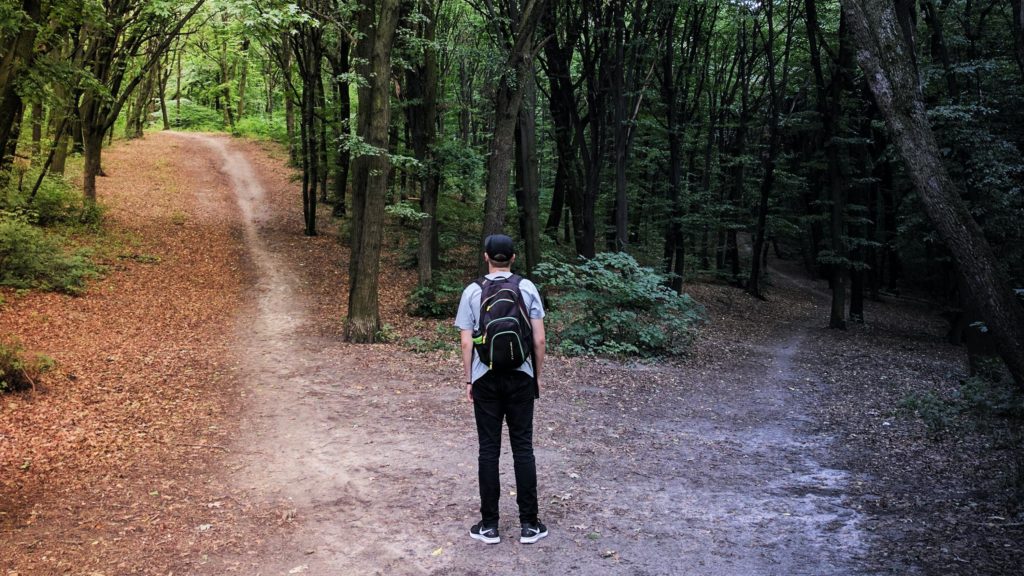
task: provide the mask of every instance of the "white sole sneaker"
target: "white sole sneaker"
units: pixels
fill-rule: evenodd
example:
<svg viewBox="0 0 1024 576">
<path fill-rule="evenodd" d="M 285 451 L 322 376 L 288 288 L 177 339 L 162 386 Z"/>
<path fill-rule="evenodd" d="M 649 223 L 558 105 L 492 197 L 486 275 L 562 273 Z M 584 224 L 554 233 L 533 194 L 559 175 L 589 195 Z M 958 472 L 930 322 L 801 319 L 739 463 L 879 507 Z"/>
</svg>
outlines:
<svg viewBox="0 0 1024 576">
<path fill-rule="evenodd" d="M 536 532 L 529 536 L 521 536 L 520 542 L 526 544 L 530 544 L 535 543 L 549 534 L 546 529 L 540 532 Z"/>
</svg>

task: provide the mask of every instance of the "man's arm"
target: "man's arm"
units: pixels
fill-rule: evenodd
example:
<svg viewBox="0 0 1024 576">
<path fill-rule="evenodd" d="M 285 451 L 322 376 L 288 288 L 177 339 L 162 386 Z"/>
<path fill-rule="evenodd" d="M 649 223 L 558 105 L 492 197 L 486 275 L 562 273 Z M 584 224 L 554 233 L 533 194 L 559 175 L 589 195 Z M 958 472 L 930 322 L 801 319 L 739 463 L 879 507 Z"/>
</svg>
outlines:
<svg viewBox="0 0 1024 576">
<path fill-rule="evenodd" d="M 473 348 L 473 330 L 463 329 L 460 332 L 460 340 L 466 387 L 467 400 L 473 402 L 472 393 L 472 370 Z"/>
<path fill-rule="evenodd" d="M 546 343 L 546 339 L 543 319 L 538 318 L 530 320 L 532 329 L 533 351 L 533 368 L 538 394 L 541 386 L 540 379 L 542 367 L 545 359 Z"/>
</svg>

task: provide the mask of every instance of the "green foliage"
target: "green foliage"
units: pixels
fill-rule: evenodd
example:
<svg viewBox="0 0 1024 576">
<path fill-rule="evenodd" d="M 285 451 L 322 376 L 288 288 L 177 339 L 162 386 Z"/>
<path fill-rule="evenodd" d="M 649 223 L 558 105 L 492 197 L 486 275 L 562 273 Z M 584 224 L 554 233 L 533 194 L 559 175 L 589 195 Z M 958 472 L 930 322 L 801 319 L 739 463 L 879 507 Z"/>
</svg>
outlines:
<svg viewBox="0 0 1024 576">
<path fill-rule="evenodd" d="M 246 116 L 236 122 L 235 129 L 235 133 L 239 135 L 257 139 L 269 140 L 284 144 L 288 143 L 286 123 L 283 116 L 269 119 L 265 116 Z"/>
<path fill-rule="evenodd" d="M 555 348 L 567 355 L 597 354 L 602 355 L 638 355 L 646 357 L 669 355 L 682 353 L 693 337 L 696 327 L 701 320 L 701 308 L 687 294 L 680 295 L 665 286 L 664 276 L 640 265 L 627 253 L 603 253 L 577 264 L 541 264 L 536 268 L 548 298 L 550 334 Z"/>
<path fill-rule="evenodd" d="M 54 367 L 55 363 L 52 358 L 41 354 L 27 355 L 20 341 L 14 339 L 4 340 L 0 338 L 0 393 L 19 391 L 34 388 L 40 377 Z"/>
<path fill-rule="evenodd" d="M 411 315 L 428 318 L 450 318 L 455 315 L 461 294 L 464 287 L 458 279 L 457 275 L 451 272 L 436 272 L 433 277 L 431 283 L 426 286 L 417 286 L 409 296 L 407 304 L 408 310 Z"/>
<path fill-rule="evenodd" d="M 394 204 L 388 205 L 385 209 L 386 213 L 398 218 L 401 223 L 406 226 L 414 226 L 418 229 L 421 221 L 429 217 L 426 213 L 420 211 L 417 207 L 406 201 L 401 201 Z"/>
<path fill-rule="evenodd" d="M 168 102 L 170 125 L 177 130 L 206 131 L 220 131 L 224 129 L 224 120 L 222 114 L 214 109 L 203 106 L 183 98 L 180 103 L 172 101 Z"/>
<path fill-rule="evenodd" d="M 958 411 L 953 405 L 932 392 L 928 391 L 923 393 L 913 393 L 909 395 L 900 402 L 899 407 L 904 412 L 917 415 L 925 424 L 931 435 L 937 435 L 949 428 L 953 423 Z"/>
<path fill-rule="evenodd" d="M 99 268 L 89 260 L 87 251 L 80 250 L 68 255 L 53 236 L 30 224 L 25 215 L 11 212 L 0 212 L 0 285 L 22 288 L 35 288 L 77 294 L 83 291 L 86 280 L 98 276 Z"/>
<path fill-rule="evenodd" d="M 1019 425 L 1024 424 L 1024 395 L 1009 379 L 993 379 L 983 376 L 974 376 L 963 381 L 958 389 L 949 398 L 944 398 L 930 391 L 910 394 L 899 403 L 899 408 L 905 412 L 914 414 L 921 418 L 932 435 L 938 435 L 959 425 L 968 424 L 977 427 L 983 427 L 994 421 L 1005 421 Z"/>
<path fill-rule="evenodd" d="M 375 335 L 375 342 L 380 343 L 388 343 L 393 342 L 398 338 L 398 334 L 394 326 L 386 323 L 382 323 L 377 331 Z"/>
<path fill-rule="evenodd" d="M 449 351 L 454 349 L 454 343 L 459 339 L 454 326 L 443 323 L 436 326 L 434 336 L 428 339 L 420 336 L 414 336 L 406 339 L 405 344 L 408 349 L 416 353 L 421 354 L 444 350 Z"/>
</svg>

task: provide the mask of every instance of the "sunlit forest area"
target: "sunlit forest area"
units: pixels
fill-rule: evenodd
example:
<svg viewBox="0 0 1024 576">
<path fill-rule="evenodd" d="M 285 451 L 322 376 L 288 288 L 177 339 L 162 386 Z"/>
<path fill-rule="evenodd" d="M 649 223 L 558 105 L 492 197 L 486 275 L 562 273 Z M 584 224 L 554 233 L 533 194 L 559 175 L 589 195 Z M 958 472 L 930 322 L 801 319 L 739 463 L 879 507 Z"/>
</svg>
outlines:
<svg viewBox="0 0 1024 576">
<path fill-rule="evenodd" d="M 329 288 L 308 298 L 324 302 L 334 342 L 406 347 L 417 353 L 437 353 L 458 337 L 448 329 L 465 284 L 486 270 L 479 247 L 488 234 L 507 233 L 517 240 L 516 271 L 540 285 L 550 308 L 550 349 L 566 361 L 604 367 L 604 362 L 661 366 L 703 358 L 696 342 L 717 342 L 714 325 L 743 301 L 743 333 L 762 334 L 770 345 L 787 341 L 773 330 L 796 321 L 757 306 L 796 308 L 821 295 L 807 322 L 822 331 L 799 341 L 822 350 L 817 366 L 868 378 L 864 394 L 896 403 L 934 436 L 956 419 L 1000 419 L 999 449 L 999 508 L 977 521 L 1004 528 L 1017 545 L 983 547 L 971 573 L 998 573 L 1021 557 L 1019 531 L 1024 503 L 1024 399 L 1024 4 L 1019 0 L 2 0 L 0 15 L 0 314 L 20 317 L 0 327 L 0 392 L 25 394 L 69 370 L 58 352 L 37 344 L 58 294 L 70 309 L 130 266 L 162 266 L 171 260 L 119 231 L 118 210 L 147 208 L 104 193 L 104 185 L 131 174 L 133 193 L 146 194 L 143 164 L 108 171 L 108 157 L 167 133 L 230 134 L 229 142 L 256 142 L 277 154 L 290 176 L 266 189 L 282 195 L 292 237 L 266 242 L 267 251 L 299 239 L 320 245 L 327 259 L 310 267 Z M 909 338 L 928 332 L 933 357 L 964 356 L 963 373 L 934 368 L 949 394 L 882 390 L 888 377 L 840 358 L 845 354 L 898 366 L 878 348 L 857 352 L 904 313 L 916 323 L 891 329 Z M 163 227 L 188 229 L 197 220 L 178 207 Z M 0 475 L 30 464 L 12 449 Z M 203 161 L 202 140 L 172 140 Z M 21 514 L 1 508 L 0 527 Z M 741 338 L 729 331 L 718 351 Z M 151 180 L 171 190 L 171 175 Z M 203 246 L 203 232 L 185 239 Z"/>
</svg>

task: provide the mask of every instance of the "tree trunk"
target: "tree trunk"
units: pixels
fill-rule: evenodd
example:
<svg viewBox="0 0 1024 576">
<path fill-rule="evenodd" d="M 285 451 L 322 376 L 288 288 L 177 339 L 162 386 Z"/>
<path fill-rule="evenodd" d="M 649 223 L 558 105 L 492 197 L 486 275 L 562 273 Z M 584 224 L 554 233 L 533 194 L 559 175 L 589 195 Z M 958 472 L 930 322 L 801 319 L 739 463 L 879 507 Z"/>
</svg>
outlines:
<svg viewBox="0 0 1024 576">
<path fill-rule="evenodd" d="M 365 183 L 363 191 L 354 195 L 353 200 L 361 203 L 362 207 L 355 210 L 359 216 L 358 237 L 353 236 L 353 253 L 350 280 L 349 309 L 345 330 L 347 339 L 352 342 L 371 343 L 376 339 L 380 326 L 378 299 L 378 284 L 379 262 L 383 228 L 384 204 L 390 168 L 390 158 L 386 155 L 391 111 L 390 105 L 391 51 L 398 20 L 398 0 L 363 0 L 359 18 L 360 30 L 365 36 L 359 41 L 366 44 L 360 52 L 369 56 L 363 66 L 368 85 L 360 94 L 367 94 L 370 98 L 360 98 L 360 112 L 366 111 L 364 121 L 360 121 L 361 135 L 366 144 L 376 147 L 379 152 L 359 162 L 367 164 L 360 170 Z"/>
<path fill-rule="evenodd" d="M 346 190 L 348 183 L 350 167 L 350 154 L 347 148 L 340 144 L 350 135 L 351 100 L 349 90 L 349 83 L 340 79 L 350 71 L 349 54 L 352 45 L 346 35 L 340 35 L 338 47 L 337 59 L 331 59 L 334 70 L 333 84 L 337 101 L 336 139 L 339 143 L 336 147 L 335 165 L 334 198 L 335 203 L 332 214 L 335 218 L 346 215 Z"/>
<path fill-rule="evenodd" d="M 763 298 L 761 287 L 762 268 L 766 261 L 766 234 L 769 199 L 774 188 L 776 165 L 781 149 L 781 134 L 780 121 L 784 92 L 788 83 L 789 59 L 792 42 L 792 19 L 790 13 L 792 3 L 787 3 L 785 44 L 781 66 L 781 79 L 777 84 L 776 59 L 774 53 L 775 28 L 774 23 L 774 3 L 768 2 L 766 8 L 767 34 L 764 49 L 767 62 L 767 77 L 769 96 L 769 148 L 764 160 L 764 172 L 759 192 L 759 200 L 752 252 L 751 269 L 747 290 L 754 297 Z"/>
<path fill-rule="evenodd" d="M 748 41 L 745 21 L 739 29 L 739 69 L 741 97 L 738 122 L 734 139 L 734 150 L 735 164 L 732 184 L 729 189 L 729 198 L 728 207 L 730 224 L 726 232 L 725 259 L 730 263 L 730 276 L 734 284 L 740 284 L 740 266 L 737 229 L 739 211 L 746 185 L 746 164 L 745 158 L 747 143 L 747 134 L 750 112 L 749 100 L 750 86 L 750 59 L 747 45 Z"/>
<path fill-rule="evenodd" d="M 232 79 L 231 70 L 228 59 L 228 53 L 227 40 L 225 39 L 221 44 L 218 63 L 219 63 L 221 90 L 220 96 L 223 100 L 223 111 L 225 127 L 230 132 L 234 132 L 235 120 L 235 116 L 232 96 L 230 86 Z"/>
<path fill-rule="evenodd" d="M 294 164 L 297 160 L 297 152 L 295 134 L 295 104 L 293 91 L 291 54 L 290 41 L 288 32 L 282 33 L 281 50 L 282 69 L 285 81 L 284 84 L 286 88 L 285 95 L 285 119 L 290 161 Z"/>
<path fill-rule="evenodd" d="M 1024 80 L 1024 2 L 1021 0 L 1010 0 L 1012 15 L 1012 29 L 1014 41 L 1014 52 L 1016 61 L 1021 74 L 1022 80 Z"/>
<path fill-rule="evenodd" d="M 582 177 L 578 146 L 574 138 L 577 132 L 578 117 L 577 100 L 574 89 L 571 68 L 574 46 L 579 34 L 579 18 L 567 18 L 563 21 L 558 21 L 557 2 L 548 2 L 540 24 L 543 36 L 548 39 L 544 46 L 546 64 L 545 69 L 549 82 L 550 96 L 548 100 L 557 157 L 556 173 L 551 208 L 544 233 L 557 240 L 558 229 L 564 205 L 568 202 L 574 219 L 581 218 L 582 202 Z M 565 31 L 565 41 L 561 40 L 555 31 L 560 28 Z M 579 254 L 580 246 L 578 241 L 576 247 Z"/>
<path fill-rule="evenodd" d="M 487 163 L 487 177 L 483 232 L 483 237 L 503 232 L 507 208 L 509 185 L 513 156 L 515 129 L 524 92 L 523 88 L 533 71 L 534 35 L 538 21 L 547 0 L 523 0 L 523 5 L 520 12 L 508 15 L 515 30 L 515 37 L 509 39 L 509 49 L 505 66 L 495 91 L 494 124 Z M 478 266 L 482 274 L 486 272 L 486 265 L 482 259 L 482 250 Z"/>
<path fill-rule="evenodd" d="M 944 165 L 921 98 L 921 85 L 910 55 L 913 49 L 901 36 L 893 6 L 884 0 L 842 0 L 843 8 L 858 46 L 857 58 L 864 71 L 893 138 L 905 161 L 907 171 L 917 190 L 927 214 L 952 254 L 960 274 L 971 293 L 971 297 L 997 342 L 998 348 L 1018 385 L 1024 386 L 1024 310 L 996 265 L 996 259 L 982 231 L 967 209 Z"/>
<path fill-rule="evenodd" d="M 13 159 L 8 153 L 16 146 L 16 135 L 19 131 L 23 107 L 22 100 L 18 90 L 18 81 L 23 71 L 30 69 L 33 63 L 35 41 L 38 29 L 36 25 L 42 18 L 42 0 L 23 0 L 21 8 L 28 16 L 34 25 L 23 26 L 18 32 L 11 47 L 5 50 L 0 50 L 0 121 L 0 172 L 4 171 Z"/>
<path fill-rule="evenodd" d="M 169 68 L 165 70 L 162 68 L 158 70 L 158 91 L 159 101 L 163 130 L 170 130 L 170 124 L 167 104 L 166 101 L 166 91 L 171 72 Z M 169 62 L 165 61 L 165 67 Z"/>
<path fill-rule="evenodd" d="M 83 122 L 84 161 L 83 174 L 83 193 L 88 202 L 95 203 L 97 199 L 96 180 L 101 171 L 101 153 L 104 134 L 103 130 L 97 131 L 92 127 Z"/>
<path fill-rule="evenodd" d="M 44 109 L 41 101 L 37 100 L 32 103 L 31 112 L 31 154 L 34 160 L 41 152 L 42 130 L 44 115 Z"/>
<path fill-rule="evenodd" d="M 536 88 L 533 74 L 529 74 L 525 87 L 524 99 L 519 114 L 519 120 L 516 131 L 517 188 L 516 195 L 520 226 L 520 232 L 525 258 L 525 276 L 531 276 L 540 259 L 539 202 L 539 177 L 537 155 L 536 118 Z"/>
<path fill-rule="evenodd" d="M 246 105 L 246 96 L 248 76 L 249 58 L 249 48 L 250 42 L 248 38 L 243 38 L 241 46 L 241 70 L 239 74 L 238 85 L 238 94 L 237 117 L 240 119 L 244 117 Z"/>
<path fill-rule="evenodd" d="M 323 81 L 322 68 L 322 47 L 317 50 L 318 63 L 316 67 L 316 109 L 321 111 L 316 120 L 318 125 L 318 146 L 317 153 L 319 157 L 319 168 L 318 175 L 320 190 L 320 200 L 325 203 L 329 201 L 328 189 L 329 169 L 328 134 L 328 124 L 326 114 L 327 107 L 325 89 Z"/>
<path fill-rule="evenodd" d="M 677 99 L 675 57 L 675 23 L 678 7 L 672 4 L 666 17 L 660 24 L 660 32 L 666 43 L 662 56 L 661 87 L 662 104 L 665 110 L 665 129 L 668 139 L 668 186 L 669 218 L 665 229 L 663 259 L 664 270 L 669 277 L 669 286 L 678 293 L 682 292 L 684 270 L 683 269 L 685 248 L 680 219 L 682 215 L 680 193 L 682 178 L 682 135 L 678 120 L 679 105 Z"/>
<path fill-rule="evenodd" d="M 420 223 L 417 257 L 418 282 L 420 286 L 427 286 L 432 281 L 434 264 L 437 258 L 437 203 L 441 177 L 434 150 L 437 138 L 438 96 L 439 71 L 437 51 L 433 47 L 436 36 L 436 26 L 443 0 L 423 0 L 420 4 L 420 10 L 427 17 L 419 24 L 418 35 L 425 45 L 422 61 L 407 70 L 407 93 L 410 100 L 407 125 L 415 157 L 421 162 L 421 168 L 416 176 L 420 200 L 420 209 L 426 216 Z"/>
</svg>

